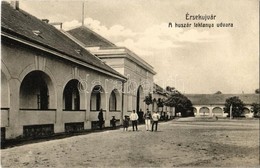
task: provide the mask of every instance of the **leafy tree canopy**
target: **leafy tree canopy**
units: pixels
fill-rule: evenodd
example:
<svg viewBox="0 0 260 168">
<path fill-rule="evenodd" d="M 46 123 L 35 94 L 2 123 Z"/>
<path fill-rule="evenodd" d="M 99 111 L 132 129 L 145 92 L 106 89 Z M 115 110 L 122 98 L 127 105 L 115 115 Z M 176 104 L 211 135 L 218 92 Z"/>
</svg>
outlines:
<svg viewBox="0 0 260 168">
<path fill-rule="evenodd" d="M 182 116 L 186 116 L 188 115 L 188 111 L 192 111 L 192 104 L 190 100 L 185 96 L 179 92 L 174 92 L 176 93 L 171 94 L 169 98 L 164 102 L 164 104 L 171 107 L 175 107 L 175 112 L 181 112 Z"/>
<path fill-rule="evenodd" d="M 217 93 L 213 93 L 216 94 L 222 94 L 222 92 L 220 91 L 215 92 Z"/>
<path fill-rule="evenodd" d="M 258 103 L 253 103 L 252 106 L 252 110 L 255 116 L 260 116 L 260 104 Z"/>
<path fill-rule="evenodd" d="M 163 99 L 159 98 L 158 97 L 157 106 L 159 107 L 163 107 L 164 106 L 163 101 Z"/>
<path fill-rule="evenodd" d="M 153 103 L 152 94 L 150 92 L 147 97 L 146 95 L 144 101 L 146 104 L 147 106 L 148 104 L 148 106 Z"/>
<path fill-rule="evenodd" d="M 238 98 L 240 97 L 235 96 L 233 97 L 229 97 L 231 98 L 226 99 L 224 110 L 224 112 L 229 113 L 230 113 L 230 110 L 232 104 L 232 116 L 235 117 L 240 117 L 243 112 L 244 107 L 244 103 Z"/>
</svg>

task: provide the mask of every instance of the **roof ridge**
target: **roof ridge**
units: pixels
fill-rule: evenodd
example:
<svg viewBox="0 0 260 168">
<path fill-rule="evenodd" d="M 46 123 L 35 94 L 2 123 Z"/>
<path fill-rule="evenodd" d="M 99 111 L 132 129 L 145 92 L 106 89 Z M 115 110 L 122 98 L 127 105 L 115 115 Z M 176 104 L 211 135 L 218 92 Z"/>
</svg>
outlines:
<svg viewBox="0 0 260 168">
<path fill-rule="evenodd" d="M 81 29 L 85 30 L 91 33 L 95 36 L 99 38 L 110 45 L 112 45 L 112 47 L 116 47 L 116 45 L 110 41 L 108 40 L 104 37 L 97 33 L 96 32 L 85 25 L 81 25 L 81 26 L 71 29 L 67 31 L 70 35 L 74 30 Z M 88 45 L 86 44 L 86 46 L 90 46 Z"/>
<path fill-rule="evenodd" d="M 62 54 L 64 54 L 70 57 L 75 59 L 80 60 L 101 70 L 115 75 L 120 78 L 126 78 L 122 75 L 109 66 L 98 59 L 96 57 L 74 41 L 69 38 L 63 33 L 61 32 L 53 26 L 47 23 L 45 23 L 40 19 L 21 9 L 18 11 L 12 8 L 8 2 L 2 1 L 2 6 L 1 23 L 2 32 L 13 36 L 19 40 L 20 39 L 32 42 L 32 43 L 46 47 L 53 51 L 57 51 Z M 35 35 L 32 31 L 38 29 L 44 33 L 39 35 L 43 36 L 42 37 Z M 80 55 L 74 50 L 78 48 L 83 50 L 83 55 Z M 60 41 L 65 41 L 61 43 Z"/>
</svg>

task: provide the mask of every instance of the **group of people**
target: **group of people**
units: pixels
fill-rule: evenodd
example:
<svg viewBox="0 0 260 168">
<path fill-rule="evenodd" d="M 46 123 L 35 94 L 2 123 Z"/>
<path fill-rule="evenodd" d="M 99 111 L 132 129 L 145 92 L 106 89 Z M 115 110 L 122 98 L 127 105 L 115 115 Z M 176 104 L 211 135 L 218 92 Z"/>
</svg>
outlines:
<svg viewBox="0 0 260 168">
<path fill-rule="evenodd" d="M 157 131 L 158 123 L 158 122 L 160 118 L 160 114 L 159 116 L 158 112 L 154 112 L 152 115 L 148 109 L 147 108 L 147 112 L 143 115 L 143 117 L 145 121 L 146 131 L 150 131 L 149 130 L 153 131 Z M 128 131 L 129 124 L 129 120 L 131 121 L 132 125 L 133 132 L 134 131 L 138 131 L 138 118 L 139 118 L 134 109 L 130 115 L 130 117 L 126 116 L 125 117 L 123 121 L 123 127 L 125 131 Z M 100 129 L 104 128 L 103 127 L 104 121 L 103 113 L 103 110 L 101 109 L 98 115 L 99 125 Z M 113 129 L 115 126 L 115 122 L 112 122 Z M 113 119 L 110 121 L 116 121 L 116 120 L 113 115 Z M 151 128 L 151 124 L 152 122 L 152 126 Z"/>
<path fill-rule="evenodd" d="M 158 112 L 154 112 L 152 115 L 148 109 L 147 108 L 147 112 L 146 112 L 143 117 L 145 121 L 146 131 L 150 131 L 149 130 L 153 131 L 157 131 L 158 123 L 158 122 L 160 118 L 160 114 L 159 116 Z M 125 116 L 125 118 L 123 122 L 123 126 L 125 131 L 127 131 L 129 126 L 129 119 L 132 123 L 132 127 L 133 131 L 138 131 L 137 120 L 138 122 L 138 116 L 134 109 L 130 116 L 131 117 Z M 151 121 L 152 123 L 152 128 L 151 125 Z"/>
</svg>

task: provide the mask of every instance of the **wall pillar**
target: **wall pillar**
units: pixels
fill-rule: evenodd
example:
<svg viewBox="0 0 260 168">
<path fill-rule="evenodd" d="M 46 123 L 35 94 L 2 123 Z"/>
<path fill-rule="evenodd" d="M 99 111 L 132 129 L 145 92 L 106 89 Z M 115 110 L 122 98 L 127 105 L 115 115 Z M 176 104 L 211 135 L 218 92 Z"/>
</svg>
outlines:
<svg viewBox="0 0 260 168">
<path fill-rule="evenodd" d="M 10 90 L 10 102 L 9 117 L 9 125 L 10 126 L 6 127 L 6 139 L 13 139 L 23 135 L 23 128 L 20 124 L 20 119 L 19 115 L 20 109 L 20 99 L 19 95 L 20 86 L 21 84 L 19 80 L 15 79 L 11 79 L 9 82 Z"/>
<path fill-rule="evenodd" d="M 63 132 L 65 131 L 64 126 L 65 128 L 63 121 L 63 117 L 62 119 L 63 115 L 63 87 L 59 85 L 58 87 L 57 85 L 57 105 L 55 119 L 54 132 L 57 133 Z"/>
<path fill-rule="evenodd" d="M 85 91 L 84 90 L 85 100 L 85 107 L 86 111 L 85 112 L 85 120 L 84 129 L 91 129 L 90 113 L 90 106 L 91 92 Z"/>
<path fill-rule="evenodd" d="M 105 102 L 104 106 L 106 111 L 105 114 L 105 127 L 110 127 L 110 121 L 111 119 L 109 113 L 110 113 L 109 110 L 109 99 L 110 95 L 107 95 L 109 94 L 105 92 L 105 94 L 107 94 L 105 97 Z"/>
<path fill-rule="evenodd" d="M 200 114 L 200 107 L 195 107 L 197 111 L 196 117 L 197 115 L 199 118 Z"/>
<path fill-rule="evenodd" d="M 213 114 L 213 106 L 209 106 L 208 109 L 209 107 L 209 116 L 211 116 L 212 118 Z"/>
</svg>

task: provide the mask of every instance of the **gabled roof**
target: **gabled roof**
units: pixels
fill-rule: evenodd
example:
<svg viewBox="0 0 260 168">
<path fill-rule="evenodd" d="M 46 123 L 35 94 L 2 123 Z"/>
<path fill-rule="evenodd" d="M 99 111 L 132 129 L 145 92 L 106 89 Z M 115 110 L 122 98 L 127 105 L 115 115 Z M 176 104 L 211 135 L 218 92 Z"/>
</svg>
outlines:
<svg viewBox="0 0 260 168">
<path fill-rule="evenodd" d="M 136 63 L 143 68 L 147 70 L 151 73 L 155 75 L 156 73 L 153 69 L 153 67 L 140 57 L 132 51 L 128 49 L 125 47 L 119 47 L 114 44 L 100 35 L 96 33 L 88 28 L 84 26 L 80 26 L 80 27 L 67 31 L 69 37 L 82 46 L 86 48 L 94 54 L 98 56 L 100 58 L 110 58 L 121 57 L 125 57 L 132 61 Z M 92 47 L 99 47 L 99 49 L 94 51 L 89 50 Z M 121 53 L 118 52 L 122 51 L 121 52 Z M 122 52 L 123 49 L 123 54 Z"/>
<path fill-rule="evenodd" d="M 224 105 L 227 98 L 228 98 L 236 96 L 246 104 L 259 103 L 260 99 L 259 98 L 260 95 L 258 94 L 185 94 L 191 101 L 193 105 Z"/>
<path fill-rule="evenodd" d="M 47 23 L 42 21 L 26 12 L 21 9 L 17 10 L 10 6 L 10 4 L 6 2 L 2 2 L 1 25 L 1 36 L 14 39 L 18 41 L 23 41 L 28 42 L 52 51 L 57 52 L 68 57 L 65 58 L 72 58 L 85 63 L 94 69 L 103 73 L 111 74 L 116 77 L 126 79 L 125 77 L 104 63 L 99 59 L 95 56 L 90 53 L 72 40 L 65 35 L 65 34 L 58 30 L 53 26 Z"/>
<path fill-rule="evenodd" d="M 85 45 L 85 47 L 91 46 L 108 47 L 115 47 L 115 44 L 114 44 L 98 34 L 88 28 L 84 26 L 80 26 L 80 27 L 67 31 L 67 32 L 73 36 Z"/>
</svg>

